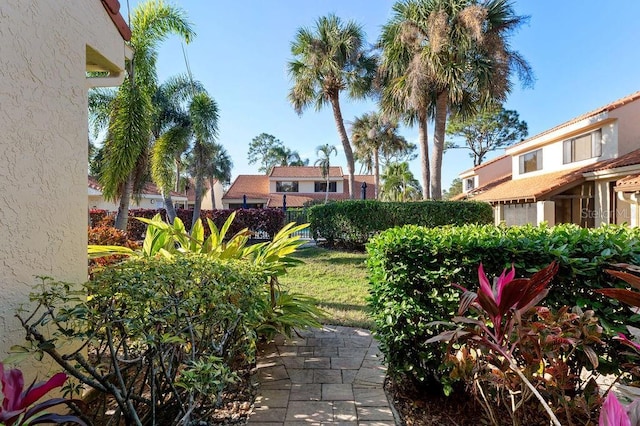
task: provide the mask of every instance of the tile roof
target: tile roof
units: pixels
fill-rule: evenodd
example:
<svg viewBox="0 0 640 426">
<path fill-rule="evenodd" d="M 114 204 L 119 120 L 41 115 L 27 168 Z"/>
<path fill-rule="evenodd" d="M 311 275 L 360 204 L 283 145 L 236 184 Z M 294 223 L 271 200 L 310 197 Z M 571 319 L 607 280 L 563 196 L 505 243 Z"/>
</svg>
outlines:
<svg viewBox="0 0 640 426">
<path fill-rule="evenodd" d="M 473 200 L 497 202 L 504 201 L 537 200 L 548 197 L 585 181 L 585 173 L 615 169 L 622 167 L 640 164 L 640 149 L 631 152 L 618 158 L 607 160 L 581 167 L 512 180 L 505 180 L 501 183 L 495 184 L 487 189 L 487 185 L 474 191 Z"/>
<path fill-rule="evenodd" d="M 450 200 L 453 201 L 468 199 L 473 198 L 477 195 L 481 193 L 485 192 L 495 187 L 508 181 L 512 179 L 512 175 L 513 174 L 509 173 L 501 177 L 495 179 L 489 182 L 466 193 L 461 193 L 451 198 Z"/>
<path fill-rule="evenodd" d="M 640 91 L 631 94 L 596 109 L 581 115 L 554 127 L 546 130 L 509 147 L 509 149 L 524 144 L 533 140 L 581 121 L 598 115 L 604 112 L 608 112 L 640 99 Z"/>
<path fill-rule="evenodd" d="M 120 4 L 118 0 L 100 0 L 105 9 L 108 13 L 112 21 L 125 41 L 130 41 L 131 37 L 131 30 L 126 22 L 120 12 Z"/>
<path fill-rule="evenodd" d="M 322 170 L 320 167 L 302 166 L 287 166 L 285 167 L 277 166 L 273 167 L 269 175 L 270 177 L 285 178 L 322 178 Z M 337 166 L 331 166 L 329 172 L 329 177 L 340 177 L 344 175 L 341 167 Z"/>
<path fill-rule="evenodd" d="M 635 175 L 631 175 L 621 179 L 616 182 L 615 191 L 628 192 L 636 192 L 640 191 L 640 173 Z"/>
<path fill-rule="evenodd" d="M 238 199 L 242 199 L 245 194 L 248 200 L 266 200 L 266 206 L 271 207 L 282 207 L 283 197 L 284 193 L 269 193 L 269 176 L 263 175 L 239 175 L 222 198 L 223 200 Z M 287 206 L 292 207 L 301 207 L 307 202 L 313 200 L 324 200 L 326 193 L 286 193 L 286 198 Z M 359 200 L 361 192 L 361 187 L 363 182 L 367 183 L 366 195 L 367 199 L 374 199 L 374 176 L 370 175 L 355 175 L 355 197 Z M 348 176 L 343 176 L 343 187 L 345 192 L 341 193 L 329 193 L 329 200 L 337 200 L 348 199 Z"/>
<path fill-rule="evenodd" d="M 146 195 L 151 195 L 160 196 L 161 192 L 157 186 L 150 182 L 145 184 L 141 191 L 141 194 Z M 102 192 L 102 187 L 99 182 L 95 177 L 88 176 L 88 187 L 97 191 Z M 185 198 L 185 195 L 171 190 L 171 196 L 179 198 Z"/>
</svg>

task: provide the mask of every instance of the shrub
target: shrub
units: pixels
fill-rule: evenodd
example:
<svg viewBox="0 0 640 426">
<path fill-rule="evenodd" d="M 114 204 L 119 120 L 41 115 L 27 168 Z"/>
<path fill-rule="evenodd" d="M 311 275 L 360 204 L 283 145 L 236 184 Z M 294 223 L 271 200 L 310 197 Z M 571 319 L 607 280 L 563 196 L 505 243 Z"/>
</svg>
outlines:
<svg viewBox="0 0 640 426">
<path fill-rule="evenodd" d="M 245 262 L 218 260 L 204 255 L 186 255 L 177 257 L 135 258 L 95 273 L 93 280 L 85 285 L 82 293 L 90 295 L 85 302 L 67 284 L 47 281 L 39 293 L 32 295 L 32 300 L 39 303 L 35 313 L 25 317 L 19 314 L 31 345 L 17 349 L 24 352 L 47 353 L 63 368 L 104 399 L 104 404 L 117 403 L 115 418 L 121 417 L 128 424 L 140 424 L 141 415 L 152 416 L 145 423 L 163 424 L 168 419 L 180 419 L 180 424 L 197 423 L 192 410 L 218 399 L 222 390 L 235 378 L 234 372 L 253 361 L 255 349 L 255 327 L 259 322 L 259 294 L 263 289 L 265 277 L 261 270 Z M 75 339 L 82 347 L 90 348 L 88 357 L 77 346 L 66 344 Z M 104 415 L 106 405 L 96 409 L 96 416 Z M 53 332 L 45 337 L 44 332 Z"/>
<path fill-rule="evenodd" d="M 127 247 L 133 249 L 137 248 L 137 242 L 127 239 L 127 233 L 118 229 L 108 226 L 88 227 L 88 245 L 95 245 L 118 246 Z M 110 265 L 118 262 L 124 258 L 120 255 L 113 255 L 89 260 L 89 271 L 91 272 L 97 266 L 101 266 Z"/>
<path fill-rule="evenodd" d="M 565 305 L 595 310 L 608 337 L 631 321 L 637 324 L 639 318 L 618 304 L 613 304 L 600 295 L 594 294 L 594 289 L 608 286 L 604 269 L 608 264 L 617 262 L 636 263 L 640 258 L 640 229 L 615 226 L 585 229 L 572 225 L 559 225 L 552 228 L 527 226 L 519 227 L 502 227 L 468 225 L 459 227 L 430 228 L 414 226 L 390 229 L 373 238 L 368 246 L 371 289 L 372 294 L 370 302 L 379 339 L 391 374 L 405 374 L 420 382 L 439 380 L 442 348 L 424 343 L 442 330 L 429 323 L 452 317 L 458 305 L 458 292 L 449 284 L 456 283 L 471 289 L 477 281 L 477 266 L 482 262 L 486 271 L 495 274 L 512 265 L 519 271 L 526 274 L 539 270 L 555 260 L 559 266 L 558 274 L 552 283 L 546 303 L 551 309 L 559 309 Z"/>
<path fill-rule="evenodd" d="M 113 226 L 113 216 L 109 214 L 108 210 L 100 209 L 90 209 L 89 212 L 90 227 L 107 226 Z"/>
<path fill-rule="evenodd" d="M 474 202 L 432 201 L 417 202 L 411 203 L 370 201 L 345 201 L 313 206 L 310 210 L 309 216 L 311 231 L 314 238 L 325 238 L 330 246 L 336 243 L 352 247 L 362 247 L 373 235 L 390 228 L 411 224 L 432 227 L 447 225 L 460 225 L 473 223 L 486 224 L 493 222 L 493 213 L 490 204 Z"/>
</svg>

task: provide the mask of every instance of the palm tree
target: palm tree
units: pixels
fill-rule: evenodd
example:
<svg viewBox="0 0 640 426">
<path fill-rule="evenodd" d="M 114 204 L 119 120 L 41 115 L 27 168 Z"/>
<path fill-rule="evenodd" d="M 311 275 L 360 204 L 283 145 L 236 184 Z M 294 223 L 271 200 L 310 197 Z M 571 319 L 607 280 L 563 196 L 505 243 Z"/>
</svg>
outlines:
<svg viewBox="0 0 640 426">
<path fill-rule="evenodd" d="M 420 185 L 409 169 L 408 163 L 403 162 L 401 163 L 391 163 L 386 167 L 382 176 L 383 184 L 381 194 L 383 200 L 388 201 L 399 201 L 403 202 L 418 199 L 420 192 Z"/>
<path fill-rule="evenodd" d="M 337 150 L 335 146 L 328 144 L 324 144 L 316 148 L 316 153 L 320 156 L 313 165 L 320 167 L 321 169 L 322 176 L 325 180 L 325 205 L 328 200 L 329 188 L 330 166 L 330 158 L 332 153 L 337 155 Z"/>
<path fill-rule="evenodd" d="M 308 165 L 308 160 L 302 160 L 298 152 L 294 151 L 287 147 L 281 145 L 270 148 L 265 159 L 267 175 L 274 166 L 304 166 Z"/>
<path fill-rule="evenodd" d="M 357 117 L 352 124 L 351 132 L 357 158 L 369 159 L 372 163 L 368 169 L 373 170 L 375 184 L 374 189 L 374 196 L 377 200 L 380 181 L 379 173 L 380 171 L 380 155 L 382 151 L 388 152 L 400 150 L 408 145 L 406 139 L 397 133 L 398 127 L 397 121 L 386 119 L 377 112 L 363 114 L 361 117 Z"/>
<path fill-rule="evenodd" d="M 194 88 L 199 91 L 205 90 L 199 82 L 193 82 L 187 75 L 181 75 L 171 78 L 158 87 L 152 99 L 155 113 L 153 118 L 152 133 L 155 140 L 151 152 L 151 176 L 161 191 L 169 222 L 173 223 L 176 215 L 171 194 L 172 190 L 178 190 L 183 155 L 189 147 L 191 135 L 191 123 L 186 104 L 193 92 Z"/>
<path fill-rule="evenodd" d="M 204 174 L 209 181 L 209 185 L 211 192 L 211 198 L 212 208 L 215 209 L 215 197 L 214 186 L 215 180 L 225 183 L 229 182 L 231 178 L 231 171 L 233 167 L 233 163 L 230 156 L 226 150 L 222 145 L 216 143 L 211 145 L 210 146 L 213 152 L 208 155 L 211 160 L 205 166 Z"/>
<path fill-rule="evenodd" d="M 476 0 L 402 0 L 394 5 L 394 18 L 385 26 L 381 39 L 383 50 L 383 69 L 390 84 L 386 96 L 388 102 L 400 108 L 418 113 L 419 123 L 431 115 L 434 119 L 435 125 L 429 177 L 430 190 L 423 189 L 423 197 L 429 192 L 433 198 L 441 199 L 441 171 L 447 115 L 451 109 L 464 114 L 470 114 L 483 105 L 493 101 L 503 101 L 511 88 L 510 78 L 512 73 L 516 72 L 525 85 L 532 82 L 532 73 L 529 65 L 518 53 L 510 48 L 509 35 L 526 21 L 526 17 L 515 15 L 512 4 L 506 0 L 490 0 L 481 4 Z M 426 153 L 426 121 L 419 137 L 421 152 Z M 423 185 L 425 181 L 426 158 L 423 154 Z"/>
<path fill-rule="evenodd" d="M 115 226 L 120 229 L 126 229 L 130 199 L 132 194 L 144 184 L 147 173 L 147 161 L 152 135 L 153 106 L 151 99 L 157 87 L 156 64 L 158 45 L 170 34 L 177 34 L 187 42 L 195 35 L 182 9 L 164 4 L 162 0 L 151 0 L 136 7 L 130 24 L 132 33 L 130 44 L 133 50 L 133 58 L 130 65 L 135 71 L 129 74 L 116 93 L 111 103 L 107 134 L 104 144 L 101 172 L 99 178 L 103 188 L 104 195 L 107 199 L 120 200 Z"/>
<path fill-rule="evenodd" d="M 192 221 L 192 227 L 200 216 L 202 200 L 204 193 L 204 183 L 207 166 L 210 162 L 215 161 L 214 156 L 216 152 L 213 146 L 217 135 L 219 114 L 216 102 L 205 92 L 201 92 L 194 95 L 189 106 L 189 114 L 191 121 L 194 142 L 191 152 L 193 161 L 195 184 L 195 203 Z"/>
<path fill-rule="evenodd" d="M 340 94 L 346 90 L 350 98 L 362 98 L 369 95 L 376 68 L 377 58 L 364 51 L 364 34 L 361 26 L 352 21 L 344 23 L 336 16 L 332 14 L 318 19 L 313 30 L 302 28 L 298 29 L 295 39 L 290 46 L 295 59 L 288 64 L 288 72 L 294 83 L 288 97 L 298 115 L 313 104 L 318 111 L 327 104 L 331 105 L 338 133 L 344 149 L 349 177 L 349 190 L 350 198 L 354 198 L 354 158 L 340 107 Z"/>
</svg>

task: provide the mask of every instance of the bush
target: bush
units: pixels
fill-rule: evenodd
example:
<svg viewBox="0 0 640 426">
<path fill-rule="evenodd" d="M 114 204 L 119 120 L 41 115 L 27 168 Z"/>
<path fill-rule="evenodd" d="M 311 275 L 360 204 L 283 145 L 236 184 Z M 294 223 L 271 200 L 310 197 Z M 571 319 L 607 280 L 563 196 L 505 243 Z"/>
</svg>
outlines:
<svg viewBox="0 0 640 426">
<path fill-rule="evenodd" d="M 230 210 L 201 210 L 201 217 L 206 223 L 206 218 L 211 219 L 220 228 L 232 212 L 236 211 L 236 218 L 233 222 L 228 235 L 232 235 L 247 227 L 254 235 L 258 236 L 263 235 L 268 238 L 272 238 L 284 225 L 284 214 L 281 209 L 248 209 Z M 163 209 L 131 209 L 129 212 L 129 219 L 127 229 L 127 233 L 132 240 L 140 240 L 144 239 L 146 228 L 146 224 L 135 219 L 135 217 L 140 217 L 149 219 L 153 218 L 156 214 L 161 214 L 163 220 L 166 220 L 166 211 Z M 183 222 L 188 232 L 191 226 L 193 211 L 185 209 L 177 209 L 176 214 Z M 205 235 L 209 236 L 209 229 L 205 225 Z"/>
<path fill-rule="evenodd" d="M 101 209 L 90 209 L 89 212 L 90 227 L 107 226 L 113 226 L 113 218 L 107 210 Z"/>
<path fill-rule="evenodd" d="M 640 229 L 615 226 L 585 229 L 572 225 L 559 225 L 552 228 L 527 226 L 519 227 L 504 227 L 468 225 L 459 227 L 432 228 L 409 226 L 388 230 L 373 238 L 368 246 L 371 289 L 370 303 L 380 342 L 392 374 L 405 374 L 421 382 L 439 380 L 443 351 L 439 346 L 426 344 L 426 340 L 443 330 L 429 323 L 450 318 L 456 311 L 460 292 L 449 284 L 456 283 L 472 290 L 477 287 L 477 266 L 482 262 L 488 274 L 497 275 L 506 267 L 514 265 L 518 272 L 526 275 L 541 269 L 556 259 L 559 265 L 559 270 L 544 304 L 554 310 L 566 305 L 595 310 L 608 336 L 631 321 L 637 325 L 639 316 L 631 314 L 629 310 L 594 293 L 595 289 L 609 286 L 604 269 L 608 264 L 617 262 L 636 263 L 640 260 Z"/>
<path fill-rule="evenodd" d="M 81 293 L 73 292 L 66 283 L 50 283 L 31 298 L 39 304 L 36 312 L 21 320 L 27 333 L 30 346 L 22 348 L 21 352 L 47 353 L 71 375 L 79 379 L 95 393 L 117 404 L 115 416 L 120 416 L 128 424 L 133 424 L 144 415 L 154 418 L 144 423 L 165 424 L 170 419 L 181 419 L 181 424 L 198 423 L 192 412 L 203 404 L 215 403 L 226 386 L 233 381 L 237 370 L 246 368 L 255 358 L 255 326 L 260 323 L 259 306 L 266 276 L 258 269 L 246 262 L 216 260 L 203 255 L 185 255 L 171 259 L 164 257 L 136 258 L 97 272 Z M 90 350 L 87 358 L 76 346 L 67 344 L 71 339 Z M 77 298 L 76 294 L 89 294 L 86 302 Z M 45 332 L 53 331 L 51 337 L 45 337 Z M 105 415 L 96 409 L 96 416 Z"/>
<path fill-rule="evenodd" d="M 125 232 L 109 226 L 88 227 L 88 245 L 95 245 L 120 246 L 134 249 L 138 246 L 136 242 L 128 239 Z M 117 255 L 113 255 L 89 260 L 89 269 L 90 274 L 96 266 L 102 266 L 114 264 L 122 260 L 125 256 Z"/>
<path fill-rule="evenodd" d="M 490 204 L 475 202 L 429 201 L 408 203 L 371 201 L 345 201 L 325 204 L 311 207 L 309 216 L 312 235 L 316 239 L 324 237 L 329 245 L 338 244 L 356 248 L 361 247 L 374 235 L 389 228 L 411 224 L 432 227 L 447 225 L 480 224 L 493 223 L 493 212 Z"/>
</svg>

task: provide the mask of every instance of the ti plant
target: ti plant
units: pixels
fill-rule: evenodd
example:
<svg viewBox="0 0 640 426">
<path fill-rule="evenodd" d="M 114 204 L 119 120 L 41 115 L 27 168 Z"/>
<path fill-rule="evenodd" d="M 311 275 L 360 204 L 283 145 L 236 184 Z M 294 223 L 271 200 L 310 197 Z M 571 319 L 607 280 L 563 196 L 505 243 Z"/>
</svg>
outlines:
<svg viewBox="0 0 640 426">
<path fill-rule="evenodd" d="M 81 419 L 73 415 L 50 413 L 47 410 L 55 406 L 66 404 L 79 403 L 80 401 L 69 400 L 62 398 L 53 398 L 36 404 L 36 402 L 53 389 L 62 386 L 67 379 L 67 375 L 63 373 L 56 374 L 46 382 L 37 383 L 33 382 L 27 389 L 23 390 L 24 384 L 23 373 L 18 369 L 5 370 L 3 364 L 0 362 L 0 370 L 3 398 L 0 410 L 0 424 L 7 426 L 23 426 L 49 423 L 47 424 L 73 423 L 81 425 L 86 425 Z"/>
<path fill-rule="evenodd" d="M 463 292 L 457 314 L 452 320 L 456 329 L 445 331 L 427 341 L 432 343 L 446 341 L 450 346 L 448 362 L 453 365 L 453 377 L 469 380 L 480 395 L 479 399 L 493 424 L 500 424 L 492 407 L 491 397 L 503 402 L 509 410 L 513 423 L 517 423 L 515 412 L 531 397 L 535 395 L 554 425 L 560 425 L 559 419 L 533 382 L 553 383 L 563 390 L 574 377 L 569 374 L 568 360 L 575 356 L 578 347 L 596 367 L 598 358 L 589 343 L 600 343 L 599 337 L 601 330 L 592 312 L 570 311 L 566 308 L 553 315 L 548 309 L 536 306 L 548 293 L 548 285 L 556 273 L 558 266 L 555 261 L 529 278 L 515 278 L 515 270 L 504 272 L 491 286 L 481 264 L 478 269 L 479 289 L 475 292 L 460 287 Z M 487 383 L 495 389 L 491 396 L 485 389 Z"/>
</svg>

